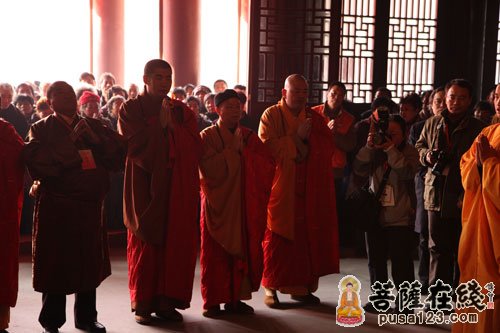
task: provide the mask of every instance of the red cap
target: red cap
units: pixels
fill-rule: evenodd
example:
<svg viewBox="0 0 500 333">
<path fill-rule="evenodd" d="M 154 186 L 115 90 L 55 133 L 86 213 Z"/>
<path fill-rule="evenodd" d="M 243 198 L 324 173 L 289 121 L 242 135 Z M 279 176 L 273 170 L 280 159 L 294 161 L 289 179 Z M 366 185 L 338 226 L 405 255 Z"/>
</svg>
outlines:
<svg viewBox="0 0 500 333">
<path fill-rule="evenodd" d="M 95 102 L 99 103 L 100 101 L 100 97 L 97 95 L 89 91 L 84 91 L 79 100 L 79 104 L 82 105 L 84 105 L 88 103 Z"/>
</svg>

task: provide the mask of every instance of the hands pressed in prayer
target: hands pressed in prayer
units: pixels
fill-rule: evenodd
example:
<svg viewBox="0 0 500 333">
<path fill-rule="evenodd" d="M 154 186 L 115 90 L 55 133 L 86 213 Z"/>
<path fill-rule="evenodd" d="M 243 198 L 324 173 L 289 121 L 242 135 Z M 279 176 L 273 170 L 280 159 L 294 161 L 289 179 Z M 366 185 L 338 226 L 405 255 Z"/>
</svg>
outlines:
<svg viewBox="0 0 500 333">
<path fill-rule="evenodd" d="M 74 142 L 81 136 L 88 142 L 92 144 L 98 144 L 101 142 L 99 138 L 89 125 L 85 119 L 81 119 L 77 124 L 70 135 L 71 140 Z"/>
<path fill-rule="evenodd" d="M 329 129 L 333 131 L 335 127 L 336 121 L 335 123 L 335 119 L 331 119 L 328 123 L 327 125 Z"/>
<path fill-rule="evenodd" d="M 312 124 L 312 120 L 311 118 L 307 118 L 304 122 L 300 124 L 297 130 L 297 134 L 301 140 L 307 140 L 309 137 L 311 132 Z"/>
<path fill-rule="evenodd" d="M 232 147 L 235 151 L 240 152 L 243 150 L 244 145 L 243 138 L 240 128 L 239 127 L 235 130 L 233 138 Z"/>
<path fill-rule="evenodd" d="M 174 122 L 172 113 L 173 107 L 173 101 L 168 98 L 164 98 L 162 102 L 162 106 L 160 112 L 160 123 L 163 129 L 168 127 L 168 129 L 173 130 L 175 125 Z"/>
<path fill-rule="evenodd" d="M 476 141 L 476 159 L 478 166 L 482 166 L 483 163 L 487 158 L 492 157 L 499 156 L 499 152 L 494 149 L 490 144 L 487 137 L 483 135 L 479 135 Z"/>
</svg>

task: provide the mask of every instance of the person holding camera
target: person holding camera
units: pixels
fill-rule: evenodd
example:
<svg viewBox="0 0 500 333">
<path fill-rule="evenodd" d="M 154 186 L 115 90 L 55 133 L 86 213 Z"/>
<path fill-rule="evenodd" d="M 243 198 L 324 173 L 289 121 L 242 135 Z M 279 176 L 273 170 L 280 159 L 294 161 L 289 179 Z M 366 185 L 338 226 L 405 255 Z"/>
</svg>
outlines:
<svg viewBox="0 0 500 333">
<path fill-rule="evenodd" d="M 427 171 L 424 181 L 424 208 L 428 211 L 429 231 L 429 251 L 430 255 L 429 284 L 432 285 L 439 279 L 455 288 L 458 286 L 459 272 L 457 261 L 458 245 L 461 232 L 461 209 L 464 190 L 462 186 L 459 166 L 460 158 L 470 147 L 485 124 L 474 118 L 470 108 L 472 100 L 472 86 L 468 81 L 461 79 L 454 79 L 447 83 L 445 87 L 446 108 L 440 114 L 428 119 L 415 146 L 419 152 L 421 164 L 427 167 Z"/>
<path fill-rule="evenodd" d="M 403 281 L 414 282 L 414 272 L 412 254 L 415 242 L 415 235 L 413 230 L 414 216 L 414 186 L 413 182 L 418 166 L 418 154 L 416 149 L 406 142 L 406 125 L 404 119 L 398 115 L 390 115 L 387 107 L 383 105 L 375 109 L 372 115 L 370 129 L 365 146 L 360 149 L 353 162 L 353 170 L 356 175 L 364 178 L 369 177 L 370 187 L 374 194 L 380 191 L 380 209 L 378 213 L 378 222 L 368 228 L 365 235 L 367 248 L 370 282 L 371 286 L 377 281 L 384 282 L 388 281 L 387 259 L 391 258 L 392 266 L 392 277 L 397 288 Z M 370 303 L 364 309 L 368 311 L 374 310 Z"/>
</svg>

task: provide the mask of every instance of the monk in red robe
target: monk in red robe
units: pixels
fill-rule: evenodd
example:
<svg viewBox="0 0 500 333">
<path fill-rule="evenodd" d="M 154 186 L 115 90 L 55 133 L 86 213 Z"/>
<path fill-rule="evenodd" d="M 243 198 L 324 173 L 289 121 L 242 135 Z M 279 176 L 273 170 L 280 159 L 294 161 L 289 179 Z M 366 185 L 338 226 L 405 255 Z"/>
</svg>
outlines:
<svg viewBox="0 0 500 333">
<path fill-rule="evenodd" d="M 19 264 L 18 260 L 19 250 L 19 226 L 23 201 L 23 181 L 24 169 L 21 158 L 21 153 L 24 143 L 12 125 L 0 118 L 0 236 L 0 331 L 4 330 L 9 327 L 10 313 L 10 307 L 14 307 L 16 304 L 18 289 L 18 272 Z"/>
<path fill-rule="evenodd" d="M 483 289 L 485 310 L 479 311 L 473 307 L 457 310 L 458 313 L 478 313 L 478 323 L 457 323 L 453 325 L 452 332 L 483 333 L 500 332 L 500 193 L 500 123 L 484 128 L 472 146 L 462 157 L 460 164 L 464 194 L 462 213 L 462 231 L 459 246 L 458 260 L 460 271 L 460 283 L 466 283 L 475 279 Z M 491 301 L 485 286 L 492 282 L 495 288 L 491 296 Z M 490 309 L 486 307 L 488 300 L 494 306 Z M 499 102 L 500 96 L 495 93 L 495 103 Z"/>
<path fill-rule="evenodd" d="M 56 81 L 47 90 L 47 99 L 55 113 L 31 125 L 23 155 L 31 177 L 39 184 L 34 188 L 35 198 L 33 237 L 33 284 L 35 291 L 42 292 L 43 305 L 39 317 L 39 321 L 47 333 L 55 333 L 65 323 L 66 295 L 75 293 L 75 327 L 89 332 L 98 333 L 106 332 L 105 327 L 97 321 L 96 298 L 96 289 L 104 279 L 111 274 L 107 242 L 107 235 L 102 210 L 104 197 L 109 189 L 109 171 L 119 171 L 123 166 L 126 145 L 119 135 L 95 119 L 84 119 L 77 115 L 77 100 L 73 88 L 64 81 Z"/>
<path fill-rule="evenodd" d="M 201 289 L 204 302 L 203 316 L 214 317 L 221 314 L 220 304 L 225 303 L 225 311 L 247 314 L 254 313 L 253 308 L 241 301 L 251 299 L 251 292 L 259 290 L 263 267 L 263 257 L 261 244 L 266 227 L 267 209 L 275 167 L 273 157 L 255 133 L 244 127 L 238 125 L 241 115 L 241 103 L 236 91 L 229 89 L 215 95 L 216 112 L 220 116 L 216 124 L 204 130 L 201 134 L 204 152 L 200 165 L 202 194 L 201 215 Z"/>
<path fill-rule="evenodd" d="M 151 322 L 151 313 L 165 320 L 182 321 L 182 315 L 174 309 L 185 309 L 190 306 L 196 261 L 199 245 L 198 217 L 199 195 L 199 160 L 201 156 L 201 142 L 197 127 L 195 115 L 185 104 L 166 97 L 172 85 L 172 67 L 166 62 L 156 58 L 145 65 L 143 80 L 145 84 L 145 91 L 135 99 L 127 101 L 122 107 L 119 114 L 119 130 L 128 140 L 128 151 L 124 183 L 124 222 L 128 230 L 128 247 L 129 285 L 132 310 L 138 323 L 147 324 Z"/>
<path fill-rule="evenodd" d="M 307 304 L 316 304 L 321 301 L 311 293 L 317 289 L 319 277 L 339 271 L 339 253 L 334 181 L 331 169 L 334 146 L 332 135 L 322 116 L 306 107 L 308 92 L 308 85 L 305 78 L 297 74 L 292 74 L 286 80 L 279 103 L 268 108 L 262 115 L 259 130 L 259 137 L 270 149 L 276 161 L 277 165 L 268 209 L 267 228 L 263 244 L 264 256 L 264 269 L 262 283 L 266 290 L 265 304 L 271 307 L 277 307 L 279 302 L 276 291 L 291 294 L 293 299 Z"/>
<path fill-rule="evenodd" d="M 347 91 L 345 85 L 341 82 L 335 81 L 329 85 L 326 101 L 322 104 L 312 107 L 312 109 L 322 115 L 325 122 L 331 131 L 334 142 L 334 150 L 332 160 L 332 168 L 334 176 L 336 199 L 337 216 L 339 227 L 339 241 L 341 247 L 347 247 L 352 246 L 352 234 L 354 231 L 351 221 L 346 221 L 343 208 L 345 205 L 345 198 L 344 183 L 345 171 L 347 164 L 347 153 L 353 151 L 356 145 L 355 117 L 347 111 L 345 98 Z"/>
</svg>

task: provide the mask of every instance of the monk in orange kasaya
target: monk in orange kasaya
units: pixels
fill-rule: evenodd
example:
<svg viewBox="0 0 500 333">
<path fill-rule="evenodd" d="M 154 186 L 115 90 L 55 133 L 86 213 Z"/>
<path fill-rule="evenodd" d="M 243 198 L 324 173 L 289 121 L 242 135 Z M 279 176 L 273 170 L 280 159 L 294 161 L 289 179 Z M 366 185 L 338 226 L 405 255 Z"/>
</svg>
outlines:
<svg viewBox="0 0 500 333">
<path fill-rule="evenodd" d="M 493 309 L 486 309 L 480 312 L 474 308 L 466 308 L 458 312 L 478 312 L 478 323 L 455 323 L 452 332 L 500 332 L 500 326 L 500 189 L 500 123 L 484 128 L 473 145 L 462 157 L 460 166 L 463 186 L 465 190 L 462 213 L 462 231 L 460 240 L 458 260 L 461 274 L 461 284 L 475 279 L 483 289 L 486 284 L 492 282 L 495 287 L 493 298 Z M 489 302 L 489 298 L 484 290 L 485 295 L 483 303 Z M 495 101 L 500 97 L 496 94 Z"/>
<path fill-rule="evenodd" d="M 307 107 L 308 85 L 304 77 L 294 73 L 286 79 L 280 101 L 266 110 L 262 115 L 259 130 L 259 137 L 271 150 L 277 165 L 267 215 L 267 229 L 263 244 L 264 256 L 264 268 L 262 284 L 265 288 L 265 304 L 271 307 L 278 307 L 279 300 L 276 291 L 291 294 L 292 299 L 307 304 L 317 304 L 321 301 L 311 293 L 317 289 L 319 277 L 339 271 L 338 242 L 334 179 L 331 169 L 331 163 L 334 146 L 332 135 L 322 116 Z"/>
</svg>

